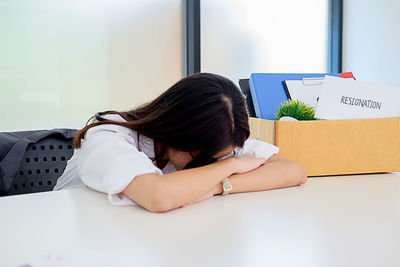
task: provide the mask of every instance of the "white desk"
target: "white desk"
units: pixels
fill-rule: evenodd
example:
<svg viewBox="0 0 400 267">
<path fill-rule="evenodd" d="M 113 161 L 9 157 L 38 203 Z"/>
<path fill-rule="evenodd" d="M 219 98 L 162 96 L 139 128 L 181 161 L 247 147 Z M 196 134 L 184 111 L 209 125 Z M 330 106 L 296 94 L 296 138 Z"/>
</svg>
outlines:
<svg viewBox="0 0 400 267">
<path fill-rule="evenodd" d="M 309 267 L 348 266 L 360 267 L 375 266 L 400 266 L 400 174 L 390 174 L 362 175 L 310 178 L 307 184 L 297 187 L 253 193 L 230 195 L 226 197 L 217 197 L 190 207 L 163 214 L 154 214 L 137 207 L 114 207 L 109 204 L 105 195 L 86 189 L 82 189 L 6 197 L 0 198 L 1 225 L 0 250 L 0 267 L 17 266 L 66 266 L 70 267 L 83 266 L 189 266 L 274 266 L 305 266 Z"/>
</svg>

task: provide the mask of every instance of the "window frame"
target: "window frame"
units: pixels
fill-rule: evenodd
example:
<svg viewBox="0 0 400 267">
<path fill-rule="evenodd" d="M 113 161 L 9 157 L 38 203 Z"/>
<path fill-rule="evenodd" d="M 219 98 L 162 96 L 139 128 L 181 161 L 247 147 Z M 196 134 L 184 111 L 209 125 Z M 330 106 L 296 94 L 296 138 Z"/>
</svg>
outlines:
<svg viewBox="0 0 400 267">
<path fill-rule="evenodd" d="M 201 71 L 201 67 L 200 63 L 201 57 L 201 43 L 200 36 L 201 32 L 200 25 L 200 17 L 201 13 L 200 6 L 200 0 L 184 0 L 183 5 L 183 20 L 184 60 L 184 77 Z M 327 36 L 328 40 L 327 63 L 327 73 L 338 73 L 342 72 L 342 47 L 343 25 L 343 0 L 329 0 L 328 5 L 328 32 Z"/>
</svg>

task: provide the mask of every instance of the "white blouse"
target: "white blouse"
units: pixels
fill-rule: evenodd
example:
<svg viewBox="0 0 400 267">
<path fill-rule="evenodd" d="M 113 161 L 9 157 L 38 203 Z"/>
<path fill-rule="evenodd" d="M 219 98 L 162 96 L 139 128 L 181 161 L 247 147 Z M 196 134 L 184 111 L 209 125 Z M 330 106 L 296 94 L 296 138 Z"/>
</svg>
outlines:
<svg viewBox="0 0 400 267">
<path fill-rule="evenodd" d="M 110 124 L 106 124 L 90 128 L 86 133 L 85 137 L 82 141 L 81 148 L 74 150 L 74 154 L 68 162 L 65 170 L 58 180 L 54 190 L 58 190 L 76 188 L 87 186 L 97 191 L 106 193 L 111 204 L 116 205 L 134 205 L 134 202 L 121 193 L 131 182 L 136 176 L 151 173 L 156 173 L 160 175 L 167 174 L 176 171 L 176 170 L 170 161 L 163 169 L 159 169 L 151 158 L 155 157 L 153 139 L 140 135 L 138 144 L 137 139 L 137 132 L 122 126 Z M 279 148 L 273 145 L 257 140 L 251 140 L 246 140 L 243 148 L 235 148 L 235 157 L 239 157 L 245 153 L 249 153 L 256 157 L 263 157 L 267 159 L 279 152 Z M 110 114 L 103 117 L 111 120 L 125 122 L 123 118 L 116 114 Z M 219 160 L 233 156 L 233 153 L 219 159 Z"/>
</svg>

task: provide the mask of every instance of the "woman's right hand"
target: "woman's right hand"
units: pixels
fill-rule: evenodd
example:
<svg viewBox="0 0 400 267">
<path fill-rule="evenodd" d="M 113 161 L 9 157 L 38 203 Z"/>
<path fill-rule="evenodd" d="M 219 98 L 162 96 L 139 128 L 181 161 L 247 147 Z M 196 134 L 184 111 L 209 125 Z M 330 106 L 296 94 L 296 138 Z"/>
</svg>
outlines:
<svg viewBox="0 0 400 267">
<path fill-rule="evenodd" d="M 233 157 L 234 163 L 234 173 L 245 173 L 257 168 L 266 163 L 266 159 L 264 158 L 257 158 L 248 153 L 247 153 L 237 157 Z"/>
</svg>

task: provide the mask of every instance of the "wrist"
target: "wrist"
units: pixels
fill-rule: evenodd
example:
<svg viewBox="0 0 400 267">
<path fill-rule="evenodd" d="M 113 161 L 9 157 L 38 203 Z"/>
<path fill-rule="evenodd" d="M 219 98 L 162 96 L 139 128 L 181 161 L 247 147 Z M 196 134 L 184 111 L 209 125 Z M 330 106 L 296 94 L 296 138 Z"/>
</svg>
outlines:
<svg viewBox="0 0 400 267">
<path fill-rule="evenodd" d="M 214 195 L 220 195 L 224 192 L 223 191 L 222 183 L 221 182 L 217 184 L 214 188 Z"/>
</svg>

